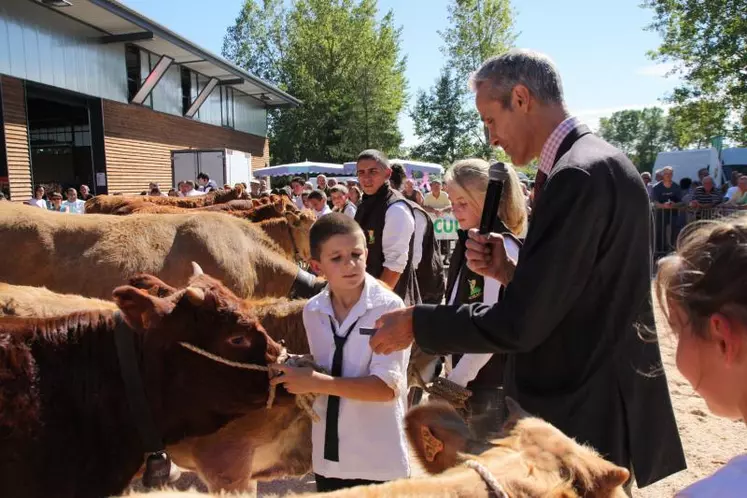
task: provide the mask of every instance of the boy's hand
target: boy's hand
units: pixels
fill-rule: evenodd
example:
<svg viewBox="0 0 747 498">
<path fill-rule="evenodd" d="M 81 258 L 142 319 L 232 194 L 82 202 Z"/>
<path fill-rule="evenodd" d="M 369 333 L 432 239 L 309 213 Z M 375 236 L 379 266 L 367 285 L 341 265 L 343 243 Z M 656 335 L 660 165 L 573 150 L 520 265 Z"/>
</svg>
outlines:
<svg viewBox="0 0 747 498">
<path fill-rule="evenodd" d="M 317 386 L 325 375 L 318 372 L 309 367 L 295 367 L 274 364 L 270 366 L 274 372 L 282 374 L 270 379 L 270 384 L 275 385 L 282 384 L 289 393 L 294 394 L 319 393 L 320 391 Z"/>
</svg>

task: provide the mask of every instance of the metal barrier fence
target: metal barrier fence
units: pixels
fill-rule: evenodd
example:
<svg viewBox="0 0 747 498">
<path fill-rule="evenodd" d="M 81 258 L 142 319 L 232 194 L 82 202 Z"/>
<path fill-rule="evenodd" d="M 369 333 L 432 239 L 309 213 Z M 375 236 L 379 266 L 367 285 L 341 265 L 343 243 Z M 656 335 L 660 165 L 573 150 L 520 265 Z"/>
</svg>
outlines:
<svg viewBox="0 0 747 498">
<path fill-rule="evenodd" d="M 674 250 L 678 235 L 685 226 L 696 221 L 723 218 L 745 210 L 733 207 L 721 206 L 710 208 L 660 208 L 652 206 L 653 216 L 653 227 L 654 255 L 655 259 L 665 256 Z"/>
</svg>

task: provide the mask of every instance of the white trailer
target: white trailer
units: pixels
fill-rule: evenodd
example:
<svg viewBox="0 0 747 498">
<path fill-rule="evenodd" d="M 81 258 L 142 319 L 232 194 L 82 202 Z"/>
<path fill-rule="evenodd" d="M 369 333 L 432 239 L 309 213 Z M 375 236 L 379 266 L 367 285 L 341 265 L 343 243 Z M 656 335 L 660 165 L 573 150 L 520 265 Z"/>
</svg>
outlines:
<svg viewBox="0 0 747 498">
<path fill-rule="evenodd" d="M 205 173 L 221 188 L 225 183 L 233 186 L 237 183 L 245 183 L 248 187 L 252 178 L 251 161 L 251 154 L 227 149 L 200 149 L 198 150 L 176 150 L 171 152 L 172 164 L 172 179 L 174 189 L 180 181 L 190 180 L 195 181 L 199 173 Z"/>
</svg>

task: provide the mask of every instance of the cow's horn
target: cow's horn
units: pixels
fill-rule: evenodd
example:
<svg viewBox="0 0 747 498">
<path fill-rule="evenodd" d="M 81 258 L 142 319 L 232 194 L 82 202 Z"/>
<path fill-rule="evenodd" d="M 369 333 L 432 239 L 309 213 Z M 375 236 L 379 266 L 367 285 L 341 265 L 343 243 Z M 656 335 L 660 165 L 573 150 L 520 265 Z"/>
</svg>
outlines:
<svg viewBox="0 0 747 498">
<path fill-rule="evenodd" d="M 193 275 L 193 277 L 196 277 L 200 275 L 204 275 L 204 272 L 198 263 L 192 261 Z"/>
<path fill-rule="evenodd" d="M 195 287 L 188 287 L 185 292 L 186 296 L 191 303 L 195 305 L 199 305 L 203 303 L 205 299 L 205 294 L 203 290 Z"/>
</svg>

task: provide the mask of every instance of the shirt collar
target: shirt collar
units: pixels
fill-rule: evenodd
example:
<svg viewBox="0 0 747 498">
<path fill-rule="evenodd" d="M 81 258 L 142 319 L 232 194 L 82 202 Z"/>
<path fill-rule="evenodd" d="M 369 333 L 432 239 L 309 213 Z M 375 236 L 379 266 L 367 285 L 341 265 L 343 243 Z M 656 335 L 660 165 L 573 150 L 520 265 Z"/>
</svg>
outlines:
<svg viewBox="0 0 747 498">
<path fill-rule="evenodd" d="M 353 307 L 345 320 L 346 322 L 351 318 L 355 319 L 361 317 L 369 310 L 385 305 L 387 302 L 385 289 L 375 278 L 366 273 L 364 285 L 361 295 L 358 301 Z M 331 294 L 328 284 L 321 293 L 307 303 L 310 311 L 318 312 L 334 318 L 334 310 L 331 301 Z"/>
<path fill-rule="evenodd" d="M 562 143 L 571 131 L 580 124 L 579 119 L 572 116 L 561 122 L 552 132 L 544 144 L 540 154 L 539 163 L 539 170 L 548 175 L 552 169 L 555 161 L 555 157 Z"/>
</svg>

